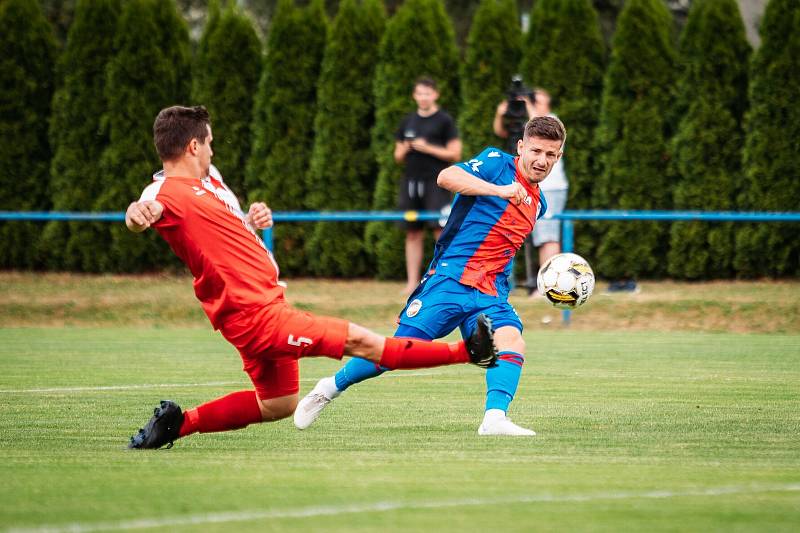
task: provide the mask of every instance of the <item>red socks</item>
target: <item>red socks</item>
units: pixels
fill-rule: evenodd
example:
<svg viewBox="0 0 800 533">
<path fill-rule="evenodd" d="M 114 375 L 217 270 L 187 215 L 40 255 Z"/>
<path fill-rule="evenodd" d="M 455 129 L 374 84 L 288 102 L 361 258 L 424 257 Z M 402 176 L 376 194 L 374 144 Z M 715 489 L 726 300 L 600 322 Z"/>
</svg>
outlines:
<svg viewBox="0 0 800 533">
<path fill-rule="evenodd" d="M 452 343 L 436 342 L 407 338 L 397 338 L 391 337 L 385 339 L 385 346 L 381 358 L 380 365 L 390 369 L 406 369 L 425 368 L 460 363 L 466 363 L 470 361 L 469 356 L 463 341 Z"/>
<path fill-rule="evenodd" d="M 254 390 L 245 390 L 232 393 L 216 399 L 184 412 L 184 421 L 180 429 L 179 436 L 182 437 L 197 432 L 205 433 L 239 429 L 254 423 L 262 423 L 262 417 L 258 399 Z"/>
</svg>

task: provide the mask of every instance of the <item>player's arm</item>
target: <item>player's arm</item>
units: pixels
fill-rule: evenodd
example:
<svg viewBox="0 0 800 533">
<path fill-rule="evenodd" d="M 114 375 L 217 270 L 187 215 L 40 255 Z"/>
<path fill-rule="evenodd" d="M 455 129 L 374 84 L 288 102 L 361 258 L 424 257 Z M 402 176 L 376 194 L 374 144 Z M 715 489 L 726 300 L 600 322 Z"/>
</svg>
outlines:
<svg viewBox="0 0 800 533">
<path fill-rule="evenodd" d="M 486 181 L 471 174 L 459 167 L 454 165 L 445 169 L 438 175 L 437 184 L 441 187 L 451 192 L 468 196 L 496 196 L 512 201 L 518 205 L 523 201 L 527 195 L 525 189 L 520 183 L 516 182 L 506 185 L 499 185 Z"/>
<path fill-rule="evenodd" d="M 138 233 L 143 231 L 159 220 L 160 220 L 163 214 L 163 205 L 156 200 L 145 200 L 141 201 L 136 201 L 131 203 L 126 211 L 125 220 L 126 225 L 130 231 Z"/>
<path fill-rule="evenodd" d="M 507 100 L 503 100 L 497 107 L 493 122 L 493 128 L 494 132 L 498 137 L 503 138 L 507 138 L 509 134 L 505 127 L 503 117 L 507 112 L 508 108 L 508 104 Z"/>
<path fill-rule="evenodd" d="M 444 146 L 438 146 L 427 142 L 425 139 L 417 138 L 410 142 L 410 146 L 416 151 L 429 154 L 442 161 L 449 162 L 456 162 L 461 159 L 462 151 L 462 143 L 460 139 L 456 138 L 452 139 Z"/>
<path fill-rule="evenodd" d="M 254 202 L 250 207 L 246 217 L 247 222 L 258 229 L 264 229 L 272 227 L 273 225 L 272 211 L 264 202 Z"/>
<path fill-rule="evenodd" d="M 411 148 L 411 145 L 409 141 L 402 141 L 396 140 L 395 145 L 394 152 L 393 156 L 396 163 L 400 164 L 404 163 L 406 155 L 407 155 Z"/>
</svg>

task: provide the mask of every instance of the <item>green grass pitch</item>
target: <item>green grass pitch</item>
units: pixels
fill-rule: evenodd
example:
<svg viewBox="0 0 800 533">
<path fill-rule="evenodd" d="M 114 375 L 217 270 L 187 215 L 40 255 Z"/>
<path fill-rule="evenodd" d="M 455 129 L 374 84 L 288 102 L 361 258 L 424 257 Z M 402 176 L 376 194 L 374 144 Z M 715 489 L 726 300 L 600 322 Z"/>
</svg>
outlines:
<svg viewBox="0 0 800 533">
<path fill-rule="evenodd" d="M 484 390 L 483 374 L 478 368 L 462 366 L 390 374 L 350 389 L 308 431 L 300 432 L 287 420 L 228 433 L 191 436 L 168 451 L 125 451 L 126 438 L 147 419 L 157 400 L 170 397 L 186 407 L 249 385 L 236 352 L 217 334 L 203 329 L 80 328 L 0 328 L 0 530 L 96 531 L 142 529 L 178 531 L 539 531 L 798 531 L 800 524 L 800 339 L 797 335 L 538 331 L 525 333 L 529 351 L 520 389 L 510 412 L 514 420 L 539 432 L 533 439 L 478 437 Z M 303 360 L 302 393 L 339 365 L 334 360 Z"/>
</svg>

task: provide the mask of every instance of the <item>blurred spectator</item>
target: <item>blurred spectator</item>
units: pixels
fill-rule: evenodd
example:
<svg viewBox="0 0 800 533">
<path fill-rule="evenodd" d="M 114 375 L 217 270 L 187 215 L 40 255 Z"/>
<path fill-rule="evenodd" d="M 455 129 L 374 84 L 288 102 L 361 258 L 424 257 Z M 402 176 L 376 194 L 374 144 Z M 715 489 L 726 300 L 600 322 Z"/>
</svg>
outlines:
<svg viewBox="0 0 800 533">
<path fill-rule="evenodd" d="M 461 158 L 462 146 L 455 123 L 451 116 L 437 106 L 439 95 L 435 81 L 426 77 L 420 77 L 415 83 L 412 95 L 418 109 L 405 117 L 397 130 L 394 157 L 397 164 L 406 164 L 399 194 L 399 210 L 441 211 L 449 205 L 451 196 L 449 192 L 439 187 L 436 182 L 439 172 Z M 406 256 L 407 284 L 403 292 L 410 294 L 420 282 L 423 254 L 425 224 L 431 227 L 437 241 L 443 226 L 440 221 L 418 222 L 404 222 L 406 233 L 405 248 Z"/>
</svg>

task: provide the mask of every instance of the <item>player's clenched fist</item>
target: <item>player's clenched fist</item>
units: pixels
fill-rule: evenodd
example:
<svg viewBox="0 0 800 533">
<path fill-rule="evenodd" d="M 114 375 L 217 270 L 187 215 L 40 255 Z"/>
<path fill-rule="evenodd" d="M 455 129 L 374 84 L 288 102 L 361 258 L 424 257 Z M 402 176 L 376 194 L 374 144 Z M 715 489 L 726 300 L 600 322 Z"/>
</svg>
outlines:
<svg viewBox="0 0 800 533">
<path fill-rule="evenodd" d="M 251 224 L 258 229 L 272 228 L 273 222 L 271 209 L 269 209 L 264 202 L 256 202 L 251 205 L 247 216 Z"/>
<path fill-rule="evenodd" d="M 514 182 L 507 185 L 498 186 L 499 191 L 498 194 L 501 198 L 507 199 L 516 205 L 520 205 L 524 201 L 528 194 L 524 186 L 518 182 Z"/>
<path fill-rule="evenodd" d="M 134 232 L 140 232 L 145 230 L 161 218 L 163 211 L 163 207 L 160 202 L 153 200 L 144 200 L 146 201 L 132 202 L 127 209 L 125 220 L 127 227 Z"/>
</svg>

